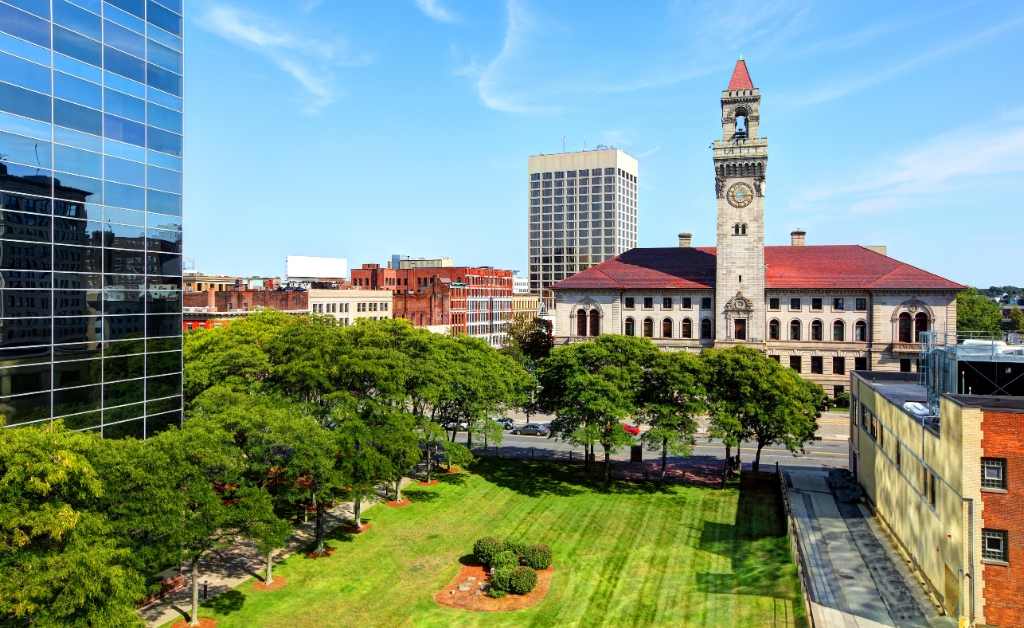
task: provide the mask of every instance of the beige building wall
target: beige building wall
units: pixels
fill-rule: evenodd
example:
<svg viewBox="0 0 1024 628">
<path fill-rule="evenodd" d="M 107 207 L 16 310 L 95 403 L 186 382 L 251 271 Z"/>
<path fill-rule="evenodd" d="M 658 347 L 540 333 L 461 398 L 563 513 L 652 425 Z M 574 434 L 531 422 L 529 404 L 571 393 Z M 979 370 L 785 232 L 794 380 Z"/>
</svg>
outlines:
<svg viewBox="0 0 1024 628">
<path fill-rule="evenodd" d="M 344 325 L 353 324 L 357 318 L 369 318 L 373 320 L 387 319 L 392 318 L 393 293 L 389 290 L 345 290 L 311 289 L 309 293 L 309 305 L 311 313 L 331 315 Z"/>
<path fill-rule="evenodd" d="M 968 616 L 970 612 L 971 580 L 964 575 L 980 573 L 980 456 L 980 411 L 963 408 L 946 398 L 942 399 L 941 426 L 937 432 L 922 426 L 921 422 L 871 387 L 871 383 L 858 375 L 851 378 L 851 466 L 877 514 L 950 616 Z M 983 597 L 983 584 L 980 579 L 975 584 L 975 612 L 980 624 L 985 622 L 980 602 Z M 971 566 L 971 500 L 974 507 L 975 566 Z M 879 436 L 871 436 L 873 422 Z M 922 386 L 919 402 L 927 395 Z M 934 481 L 934 502 L 931 486 Z"/>
</svg>

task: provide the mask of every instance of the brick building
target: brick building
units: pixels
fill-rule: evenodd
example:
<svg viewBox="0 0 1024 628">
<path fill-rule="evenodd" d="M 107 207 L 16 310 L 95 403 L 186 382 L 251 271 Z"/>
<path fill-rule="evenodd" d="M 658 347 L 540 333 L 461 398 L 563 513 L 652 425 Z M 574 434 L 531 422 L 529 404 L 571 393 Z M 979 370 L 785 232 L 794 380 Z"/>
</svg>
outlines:
<svg viewBox="0 0 1024 628">
<path fill-rule="evenodd" d="M 252 311 L 262 308 L 270 308 L 289 313 L 309 313 L 309 297 L 306 291 L 221 289 L 217 286 L 211 286 L 208 290 L 183 292 L 183 329 L 213 328 L 226 321 L 243 317 Z"/>
<path fill-rule="evenodd" d="M 489 267 L 465 267 L 461 266 L 408 268 L 394 268 L 390 262 L 386 267 L 376 264 L 363 264 L 361 268 L 352 270 L 352 285 L 358 289 L 390 290 L 397 296 L 414 296 L 429 288 L 424 294 L 434 294 L 445 291 L 443 287 L 428 288 L 438 280 L 447 287 L 450 303 L 448 320 L 440 324 L 450 325 L 453 332 L 484 339 L 494 346 L 501 346 L 504 340 L 504 327 L 512 319 L 513 271 L 496 269 Z M 419 313 L 428 314 L 423 299 L 413 299 L 408 309 L 398 303 L 402 300 L 396 298 L 395 318 L 415 316 L 414 324 L 418 324 Z"/>
<path fill-rule="evenodd" d="M 925 385 L 919 385 L 917 374 L 858 371 L 851 375 L 850 466 L 877 518 L 949 616 L 959 618 L 962 625 L 1010 627 L 1024 626 L 1024 603 L 1019 594 L 1024 588 L 1024 379 L 1024 346 L 1005 348 L 990 342 L 988 355 L 972 354 L 970 344 L 952 343 L 922 355 Z"/>
</svg>

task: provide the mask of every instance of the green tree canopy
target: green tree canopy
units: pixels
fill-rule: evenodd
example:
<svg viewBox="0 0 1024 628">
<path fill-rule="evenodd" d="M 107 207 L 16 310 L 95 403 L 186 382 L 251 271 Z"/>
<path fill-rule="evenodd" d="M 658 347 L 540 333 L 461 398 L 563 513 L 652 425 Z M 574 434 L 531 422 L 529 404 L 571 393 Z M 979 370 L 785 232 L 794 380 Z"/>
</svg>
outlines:
<svg viewBox="0 0 1024 628">
<path fill-rule="evenodd" d="M 692 452 L 697 424 L 696 417 L 706 411 L 706 370 L 700 358 L 688 352 L 682 351 L 669 353 L 661 352 L 652 356 L 643 383 L 640 411 L 641 418 L 650 428 L 641 438 L 650 450 L 662 452 L 661 480 L 664 484 L 668 455 L 690 456 Z"/>
<path fill-rule="evenodd" d="M 804 443 L 815 440 L 818 419 L 825 400 L 825 393 L 820 386 L 801 378 L 795 371 L 784 367 L 753 349 L 739 346 L 725 350 L 706 352 L 704 359 L 709 368 L 710 396 L 716 412 L 736 420 L 741 427 L 740 434 L 756 440 L 758 446 L 753 469 L 758 472 L 762 448 L 769 445 L 781 444 L 791 451 L 802 450 Z"/>
<path fill-rule="evenodd" d="M 980 294 L 976 288 L 970 287 L 959 292 L 956 297 L 957 313 L 957 332 L 986 332 L 998 334 L 1002 331 L 1001 325 L 1002 315 L 1000 305 Z"/>
<path fill-rule="evenodd" d="M 633 443 L 633 437 L 623 430 L 620 423 L 638 415 L 646 369 L 652 364 L 659 352 L 649 339 L 626 336 L 603 335 L 590 342 L 575 343 L 556 348 L 537 370 L 537 378 L 541 387 L 537 401 L 538 407 L 556 416 L 551 425 L 551 435 L 567 439 L 579 439 L 583 434 L 595 435 L 604 450 L 606 477 L 610 478 L 610 455 L 621 447 Z"/>
</svg>

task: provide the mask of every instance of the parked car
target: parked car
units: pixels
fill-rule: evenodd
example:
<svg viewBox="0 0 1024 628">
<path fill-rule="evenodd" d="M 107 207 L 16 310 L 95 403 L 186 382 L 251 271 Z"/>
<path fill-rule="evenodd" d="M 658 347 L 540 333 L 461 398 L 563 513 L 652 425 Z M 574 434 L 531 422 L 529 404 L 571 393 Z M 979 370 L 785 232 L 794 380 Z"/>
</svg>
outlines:
<svg viewBox="0 0 1024 628">
<path fill-rule="evenodd" d="M 521 435 L 532 435 L 547 436 L 549 433 L 549 429 L 539 424 L 530 423 L 522 427 L 518 427 L 512 430 L 512 434 Z"/>
<path fill-rule="evenodd" d="M 493 419 L 494 421 L 502 426 L 504 430 L 512 430 L 515 426 L 514 420 L 508 417 L 499 418 Z"/>
<path fill-rule="evenodd" d="M 458 431 L 466 431 L 468 428 L 468 423 L 461 421 L 457 422 L 453 422 L 444 424 L 444 428 L 447 430 L 452 431 L 456 430 L 456 426 Z"/>
<path fill-rule="evenodd" d="M 625 431 L 635 436 L 639 434 L 640 430 L 638 426 L 631 426 L 623 422 L 622 426 Z"/>
</svg>

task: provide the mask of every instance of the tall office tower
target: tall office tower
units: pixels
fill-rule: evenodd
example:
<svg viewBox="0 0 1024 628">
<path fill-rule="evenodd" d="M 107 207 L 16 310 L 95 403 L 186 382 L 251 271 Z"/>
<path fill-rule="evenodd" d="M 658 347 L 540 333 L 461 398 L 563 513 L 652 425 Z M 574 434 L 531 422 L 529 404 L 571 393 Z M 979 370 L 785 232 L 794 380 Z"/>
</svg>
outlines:
<svg viewBox="0 0 1024 628">
<path fill-rule="evenodd" d="M 551 301 L 549 309 L 553 308 L 553 298 L 547 290 L 550 285 L 637 246 L 638 198 L 637 194 L 638 162 L 621 150 L 613 148 L 596 150 L 529 157 L 528 205 L 530 290 Z"/>
<path fill-rule="evenodd" d="M 5 0 L 0 3 L 0 351 L 0 411 L 9 427 L 62 419 L 73 429 L 98 431 L 105 437 L 146 437 L 181 421 L 182 323 L 181 314 L 183 43 L 182 0 Z"/>
</svg>

